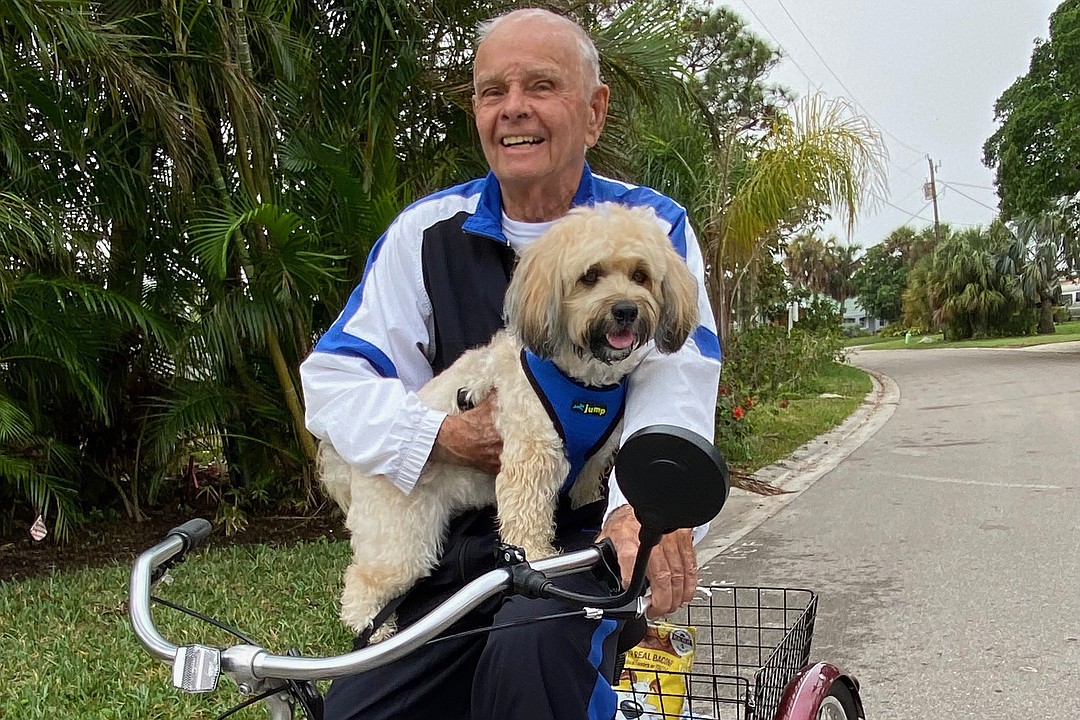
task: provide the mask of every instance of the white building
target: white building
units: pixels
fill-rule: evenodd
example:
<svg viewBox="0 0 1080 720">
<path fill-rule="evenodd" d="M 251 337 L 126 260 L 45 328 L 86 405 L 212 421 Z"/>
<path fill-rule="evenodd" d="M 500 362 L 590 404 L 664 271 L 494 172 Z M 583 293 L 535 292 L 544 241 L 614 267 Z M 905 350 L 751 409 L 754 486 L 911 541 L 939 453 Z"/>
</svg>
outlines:
<svg viewBox="0 0 1080 720">
<path fill-rule="evenodd" d="M 868 332 L 876 332 L 886 325 L 886 322 L 877 318 L 870 316 L 868 312 L 862 308 L 857 298 L 849 298 L 844 301 L 842 309 L 842 323 L 845 325 L 851 325 Z"/>
</svg>

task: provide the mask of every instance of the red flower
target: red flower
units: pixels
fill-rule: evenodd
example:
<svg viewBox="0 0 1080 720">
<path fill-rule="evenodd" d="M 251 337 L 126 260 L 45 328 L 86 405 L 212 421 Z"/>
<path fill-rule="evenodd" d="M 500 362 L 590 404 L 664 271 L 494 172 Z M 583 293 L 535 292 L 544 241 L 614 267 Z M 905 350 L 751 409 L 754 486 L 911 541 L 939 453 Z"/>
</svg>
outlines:
<svg viewBox="0 0 1080 720">
<path fill-rule="evenodd" d="M 735 406 L 732 411 L 733 415 L 736 420 L 741 420 L 744 415 L 744 409 L 740 406 Z"/>
<path fill-rule="evenodd" d="M 744 403 L 745 407 L 747 410 L 751 409 L 754 405 L 754 399 L 751 397 L 747 397 Z"/>
<path fill-rule="evenodd" d="M 720 396 L 727 396 L 732 394 L 732 389 L 730 385 L 725 384 L 721 384 L 718 389 Z"/>
</svg>

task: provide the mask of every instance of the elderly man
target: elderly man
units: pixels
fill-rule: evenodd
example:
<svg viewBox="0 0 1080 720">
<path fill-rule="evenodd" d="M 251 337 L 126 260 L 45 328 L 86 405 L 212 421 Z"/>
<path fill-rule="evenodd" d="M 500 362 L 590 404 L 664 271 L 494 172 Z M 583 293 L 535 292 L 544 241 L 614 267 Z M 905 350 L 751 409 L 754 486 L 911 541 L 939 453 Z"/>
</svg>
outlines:
<svg viewBox="0 0 1080 720">
<path fill-rule="evenodd" d="M 703 261 L 684 209 L 660 193 L 593 175 L 585 160 L 586 151 L 596 143 L 605 124 L 610 89 L 600 82 L 597 52 L 589 36 L 572 21 L 544 10 L 526 9 L 502 16 L 482 26 L 474 66 L 474 107 L 478 132 L 491 172 L 488 176 L 426 197 L 403 211 L 373 248 L 363 278 L 343 312 L 301 368 L 310 431 L 368 474 L 381 474 L 407 494 L 430 459 L 498 472 L 501 441 L 492 424 L 492 400 L 452 417 L 424 406 L 414 392 L 468 348 L 486 343 L 502 323 L 502 302 L 516 253 L 575 206 L 607 201 L 651 207 L 698 279 L 701 325 L 681 351 L 666 357 L 652 351 L 631 376 L 624 418 L 624 436 L 653 423 L 680 425 L 711 438 L 721 355 L 703 285 Z M 621 624 L 575 617 L 539 621 L 438 643 L 391 665 L 333 683 L 327 698 L 327 718 L 553 719 L 613 718 L 616 703 L 610 684 Z M 482 570 L 496 536 L 490 511 L 460 517 L 452 524 L 442 565 L 396 605 L 399 628 L 416 619 Z M 570 549 L 606 536 L 616 545 L 625 582 L 637 550 L 637 522 L 613 480 L 606 505 L 559 509 L 557 546 Z M 654 614 L 663 615 L 689 601 L 696 588 L 696 563 L 690 531 L 668 534 L 653 553 L 648 572 Z M 552 601 L 512 598 L 475 611 L 460 627 L 489 627 L 566 610 Z M 601 580 L 581 575 L 563 579 L 568 587 L 595 593 Z"/>
</svg>

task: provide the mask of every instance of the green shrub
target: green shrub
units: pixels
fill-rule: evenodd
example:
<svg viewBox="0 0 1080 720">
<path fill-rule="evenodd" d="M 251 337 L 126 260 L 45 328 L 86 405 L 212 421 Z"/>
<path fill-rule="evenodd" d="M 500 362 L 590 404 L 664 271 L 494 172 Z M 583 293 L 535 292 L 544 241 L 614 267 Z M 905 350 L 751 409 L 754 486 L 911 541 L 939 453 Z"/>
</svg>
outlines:
<svg viewBox="0 0 1080 720">
<path fill-rule="evenodd" d="M 744 388 L 734 385 L 730 382 L 720 382 L 716 412 L 716 444 L 723 449 L 726 460 L 737 462 L 744 462 L 750 459 L 750 423 L 747 415 L 755 405 L 755 400 Z"/>
<path fill-rule="evenodd" d="M 736 391 L 746 395 L 752 394 L 762 400 L 772 399 L 785 393 L 798 391 L 804 381 L 843 356 L 843 337 L 838 327 L 809 332 L 800 322 L 789 334 L 786 328 L 774 326 L 760 326 L 733 334 L 729 339 L 724 369 L 723 381 Z"/>
</svg>

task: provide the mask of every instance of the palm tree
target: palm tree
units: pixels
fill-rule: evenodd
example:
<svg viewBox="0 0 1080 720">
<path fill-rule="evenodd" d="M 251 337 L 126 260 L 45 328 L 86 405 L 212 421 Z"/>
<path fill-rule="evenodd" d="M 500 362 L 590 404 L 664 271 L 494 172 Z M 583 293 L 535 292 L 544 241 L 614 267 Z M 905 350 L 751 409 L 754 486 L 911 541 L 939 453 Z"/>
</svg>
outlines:
<svg viewBox="0 0 1080 720">
<path fill-rule="evenodd" d="M 309 1 L 305 0 L 232 0 L 210 4 L 143 0 L 91 5 L 84 0 L 14 1 L 0 5 L 0 213 L 1 253 L 20 262 L 0 268 L 0 473 L 3 498 L 29 498 L 37 511 L 78 510 L 77 492 L 91 505 L 121 504 L 135 520 L 158 491 L 167 492 L 194 452 L 225 456 L 238 503 L 263 496 L 267 502 L 290 501 L 309 484 L 314 444 L 304 428 L 295 368 L 343 305 L 372 244 L 397 211 L 420 193 L 480 174 L 484 167 L 469 111 L 472 31 L 477 21 L 514 4 Z M 608 82 L 617 88 L 610 129 L 590 160 L 599 168 L 624 175 L 629 163 L 628 127 L 638 109 L 676 94 L 679 38 L 676 10 L 660 2 L 565 4 L 596 30 Z"/>
<path fill-rule="evenodd" d="M 1060 282 L 1065 273 L 1069 230 L 1061 213 L 1048 212 L 1036 217 L 1022 217 L 1015 221 L 1008 246 L 997 259 L 997 268 L 1000 273 L 1015 278 L 1025 299 L 1039 307 L 1038 334 L 1051 334 L 1055 333 L 1054 306 L 1060 297 Z"/>
<path fill-rule="evenodd" d="M 828 267 L 826 257 L 826 244 L 814 232 L 804 232 L 796 235 L 789 240 L 785 250 L 784 265 L 790 279 L 795 287 L 802 288 L 814 293 L 825 293 L 828 283 Z"/>
<path fill-rule="evenodd" d="M 924 278 L 909 286 L 909 291 L 924 290 L 932 324 L 944 329 L 946 339 L 953 340 L 984 336 L 1004 330 L 1023 311 L 1024 300 L 1018 285 L 997 269 L 997 258 L 1006 245 L 999 226 L 988 230 L 973 228 L 957 233 L 949 233 L 930 257 Z"/>
<path fill-rule="evenodd" d="M 726 338 L 727 327 L 726 314 L 747 265 L 771 235 L 832 207 L 840 210 L 849 226 L 853 225 L 858 212 L 875 198 L 883 195 L 886 154 L 879 135 L 865 119 L 852 113 L 848 103 L 815 96 L 800 101 L 793 106 L 791 113 L 776 118 L 765 135 L 752 147 L 728 202 L 718 209 L 719 231 L 707 248 L 707 256 L 717 268 L 725 269 L 710 276 L 710 291 L 722 335 Z"/>
</svg>

